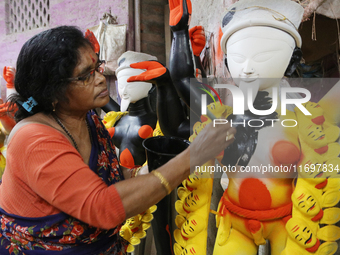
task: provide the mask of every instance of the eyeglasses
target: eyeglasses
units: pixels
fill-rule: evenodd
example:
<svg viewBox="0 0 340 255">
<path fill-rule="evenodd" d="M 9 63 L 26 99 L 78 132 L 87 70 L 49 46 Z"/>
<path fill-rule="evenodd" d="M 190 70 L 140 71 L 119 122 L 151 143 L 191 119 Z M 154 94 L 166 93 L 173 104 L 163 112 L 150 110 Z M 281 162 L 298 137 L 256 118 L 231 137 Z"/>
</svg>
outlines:
<svg viewBox="0 0 340 255">
<path fill-rule="evenodd" d="M 83 85 L 86 86 L 90 84 L 94 81 L 95 73 L 96 71 L 102 74 L 103 74 L 105 65 L 105 60 L 98 60 L 97 64 L 96 62 L 96 67 L 87 74 L 83 76 L 75 77 L 65 79 L 63 80 L 72 81 L 83 81 Z"/>
</svg>

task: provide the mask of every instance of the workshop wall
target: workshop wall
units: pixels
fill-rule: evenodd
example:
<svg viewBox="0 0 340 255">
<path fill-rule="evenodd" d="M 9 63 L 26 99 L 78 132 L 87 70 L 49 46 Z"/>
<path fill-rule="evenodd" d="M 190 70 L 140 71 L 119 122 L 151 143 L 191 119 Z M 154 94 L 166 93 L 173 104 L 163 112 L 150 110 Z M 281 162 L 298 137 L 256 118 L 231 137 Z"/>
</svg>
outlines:
<svg viewBox="0 0 340 255">
<path fill-rule="evenodd" d="M 111 12 L 112 15 L 117 16 L 117 22 L 120 24 L 130 24 L 127 29 L 131 31 L 131 21 L 129 21 L 129 0 L 83 0 L 79 1 L 71 0 L 5 0 L 0 2 L 0 65 L 1 75 L 4 66 L 15 66 L 17 57 L 22 46 L 26 41 L 34 35 L 44 30 L 62 25 L 71 25 L 78 26 L 83 32 L 88 28 L 99 24 L 100 19 L 105 12 Z M 6 97 L 5 88 L 6 81 L 1 77 L 0 81 L 1 89 L 1 96 L 3 99 Z"/>
</svg>

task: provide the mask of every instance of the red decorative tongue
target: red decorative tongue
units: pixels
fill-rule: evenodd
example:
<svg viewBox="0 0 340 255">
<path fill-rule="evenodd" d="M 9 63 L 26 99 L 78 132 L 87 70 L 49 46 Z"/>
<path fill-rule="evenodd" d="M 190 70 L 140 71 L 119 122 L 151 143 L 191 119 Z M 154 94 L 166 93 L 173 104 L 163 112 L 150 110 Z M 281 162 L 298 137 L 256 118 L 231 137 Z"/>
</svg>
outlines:
<svg viewBox="0 0 340 255">
<path fill-rule="evenodd" d="M 204 122 L 208 120 L 208 118 L 202 115 L 200 118 L 202 123 L 203 122 Z"/>
<path fill-rule="evenodd" d="M 322 209 L 321 209 L 316 216 L 315 216 L 310 220 L 314 221 L 318 221 L 322 218 L 324 213 Z"/>
<path fill-rule="evenodd" d="M 319 116 L 317 117 L 312 119 L 312 122 L 317 125 L 319 125 L 323 124 L 325 120 L 324 116 Z"/>
<path fill-rule="evenodd" d="M 315 152 L 319 154 L 323 154 L 328 151 L 328 145 L 325 146 L 317 149 L 314 149 Z"/>
<path fill-rule="evenodd" d="M 318 238 L 316 243 L 313 247 L 309 248 L 306 248 L 305 250 L 311 253 L 313 253 L 317 251 L 320 245 L 320 241 Z"/>
<path fill-rule="evenodd" d="M 327 184 L 328 182 L 327 178 L 326 180 L 316 185 L 315 184 L 315 188 L 320 189 L 324 188 Z"/>
</svg>

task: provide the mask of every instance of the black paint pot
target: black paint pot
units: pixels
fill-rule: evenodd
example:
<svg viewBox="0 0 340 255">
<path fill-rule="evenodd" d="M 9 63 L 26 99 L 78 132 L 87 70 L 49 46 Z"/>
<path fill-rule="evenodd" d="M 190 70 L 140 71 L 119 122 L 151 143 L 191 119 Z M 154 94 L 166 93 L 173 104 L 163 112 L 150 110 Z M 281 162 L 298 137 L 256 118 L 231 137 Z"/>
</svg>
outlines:
<svg viewBox="0 0 340 255">
<path fill-rule="evenodd" d="M 171 194 L 167 196 L 157 203 L 157 210 L 153 214 L 154 218 L 151 223 L 157 252 L 158 255 L 173 255 L 173 232 L 175 228 L 174 220 L 176 216 L 175 206 L 174 205 L 177 198 L 176 191 L 175 189 Z M 143 145 L 146 151 L 146 156 L 148 164 L 149 172 L 153 171 L 166 163 L 187 148 L 190 144 L 190 142 L 181 138 L 164 136 L 154 137 L 148 138 L 143 141 Z"/>
</svg>

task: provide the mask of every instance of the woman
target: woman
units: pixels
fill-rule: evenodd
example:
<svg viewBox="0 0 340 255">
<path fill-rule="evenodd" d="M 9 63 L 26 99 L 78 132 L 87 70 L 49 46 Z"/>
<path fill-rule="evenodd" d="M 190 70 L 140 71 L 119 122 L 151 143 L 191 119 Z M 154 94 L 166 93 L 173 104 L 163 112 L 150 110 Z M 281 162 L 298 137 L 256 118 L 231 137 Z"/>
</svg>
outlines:
<svg viewBox="0 0 340 255">
<path fill-rule="evenodd" d="M 126 243 L 120 239 L 118 232 L 121 224 L 124 220 L 145 210 L 159 201 L 184 180 L 190 173 L 190 167 L 201 165 L 215 156 L 232 142 L 235 130 L 226 125 L 208 126 L 186 150 L 157 170 L 157 174 L 148 174 L 127 180 L 124 179 L 108 134 L 98 117 L 92 109 L 104 106 L 110 100 L 105 78 L 101 73 L 101 64 L 90 43 L 79 30 L 73 27 L 63 26 L 45 31 L 35 36 L 25 43 L 18 57 L 15 88 L 18 94 L 9 99 L 20 107 L 15 115 L 18 122 L 10 134 L 7 155 L 7 164 L 0 188 L 1 231 L 0 254 L 54 254 L 56 250 L 61 254 L 124 254 Z"/>
</svg>

